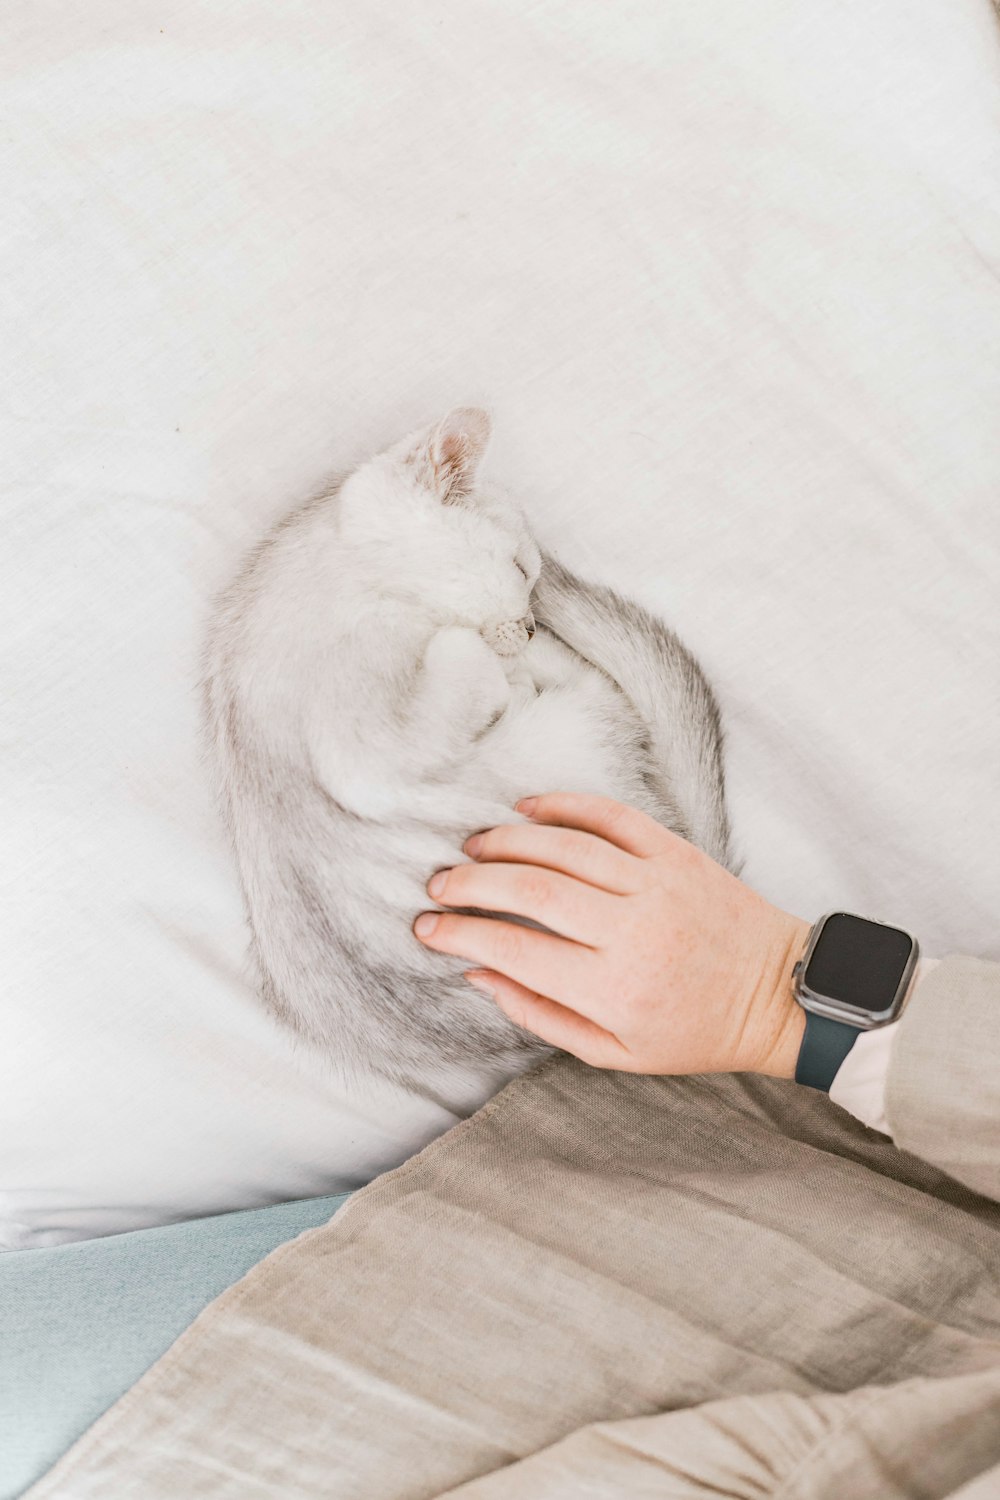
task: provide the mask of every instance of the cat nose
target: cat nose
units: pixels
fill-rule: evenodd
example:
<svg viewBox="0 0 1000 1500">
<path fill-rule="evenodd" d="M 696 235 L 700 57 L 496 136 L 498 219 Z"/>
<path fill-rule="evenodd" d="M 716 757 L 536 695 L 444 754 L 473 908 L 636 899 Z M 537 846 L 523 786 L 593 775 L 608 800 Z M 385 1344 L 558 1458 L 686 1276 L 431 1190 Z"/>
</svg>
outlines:
<svg viewBox="0 0 1000 1500">
<path fill-rule="evenodd" d="M 533 637 L 536 632 L 536 627 L 533 613 L 530 609 L 522 621 L 529 640 Z"/>
</svg>

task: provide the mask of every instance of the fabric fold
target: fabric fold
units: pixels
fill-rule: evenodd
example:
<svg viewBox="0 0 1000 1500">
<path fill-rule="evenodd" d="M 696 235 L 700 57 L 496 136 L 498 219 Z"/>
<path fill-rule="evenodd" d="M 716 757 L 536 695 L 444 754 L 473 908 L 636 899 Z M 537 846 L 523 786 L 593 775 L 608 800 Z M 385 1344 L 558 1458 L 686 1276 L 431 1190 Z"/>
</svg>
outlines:
<svg viewBox="0 0 1000 1500">
<path fill-rule="evenodd" d="M 33 1500 L 97 1500 L 111 1494 L 158 1500 L 266 1494 L 344 1500 L 425 1500 L 507 1468 L 592 1426 L 663 1415 L 664 1421 L 726 1398 L 810 1400 L 919 1380 L 990 1382 L 1000 1369 L 1000 1209 L 863 1127 L 814 1091 L 753 1077 L 653 1078 L 603 1073 L 559 1056 L 512 1084 L 472 1118 L 351 1198 L 331 1222 L 280 1248 L 213 1304 L 158 1363 L 30 1493 Z"/>
</svg>

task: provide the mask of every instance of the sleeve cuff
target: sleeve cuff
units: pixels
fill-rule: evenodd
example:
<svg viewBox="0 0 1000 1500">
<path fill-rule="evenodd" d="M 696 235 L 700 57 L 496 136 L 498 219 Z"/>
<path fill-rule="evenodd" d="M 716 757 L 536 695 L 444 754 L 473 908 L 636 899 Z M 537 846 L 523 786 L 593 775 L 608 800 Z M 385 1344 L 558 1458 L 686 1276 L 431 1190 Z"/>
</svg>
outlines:
<svg viewBox="0 0 1000 1500">
<path fill-rule="evenodd" d="M 868 1126 L 887 1135 L 891 1134 L 886 1115 L 886 1090 L 892 1050 L 900 1024 L 898 1020 L 892 1024 L 861 1033 L 839 1069 L 829 1091 L 831 1100 Z M 924 977 L 938 964 L 938 960 L 921 958 L 918 962 L 915 978 L 910 990 L 911 998 Z"/>
</svg>

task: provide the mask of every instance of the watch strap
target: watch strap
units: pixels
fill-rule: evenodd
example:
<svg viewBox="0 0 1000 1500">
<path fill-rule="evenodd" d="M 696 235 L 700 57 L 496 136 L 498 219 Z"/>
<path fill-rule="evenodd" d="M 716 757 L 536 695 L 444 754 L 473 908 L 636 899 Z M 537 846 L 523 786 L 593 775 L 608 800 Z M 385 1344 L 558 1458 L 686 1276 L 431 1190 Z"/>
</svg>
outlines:
<svg viewBox="0 0 1000 1500">
<path fill-rule="evenodd" d="M 796 1082 L 821 1091 L 828 1092 L 842 1064 L 860 1034 L 861 1029 L 806 1010 L 805 1030 L 798 1057 L 795 1076 Z"/>
</svg>

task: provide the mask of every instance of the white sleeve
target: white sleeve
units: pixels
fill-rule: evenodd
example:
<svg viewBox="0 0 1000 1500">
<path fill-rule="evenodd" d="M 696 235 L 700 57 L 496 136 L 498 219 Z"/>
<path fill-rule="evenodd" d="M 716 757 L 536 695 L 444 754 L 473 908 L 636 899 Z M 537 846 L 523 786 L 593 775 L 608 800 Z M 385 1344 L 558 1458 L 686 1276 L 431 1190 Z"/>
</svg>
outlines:
<svg viewBox="0 0 1000 1500">
<path fill-rule="evenodd" d="M 886 1086 L 892 1047 L 902 1020 L 898 1020 L 892 1024 L 861 1033 L 839 1069 L 829 1090 L 831 1100 L 870 1127 L 887 1135 L 891 1134 L 885 1114 Z M 936 966 L 939 960 L 922 958 L 918 961 L 914 981 L 910 991 L 911 996 L 924 976 Z"/>
</svg>

